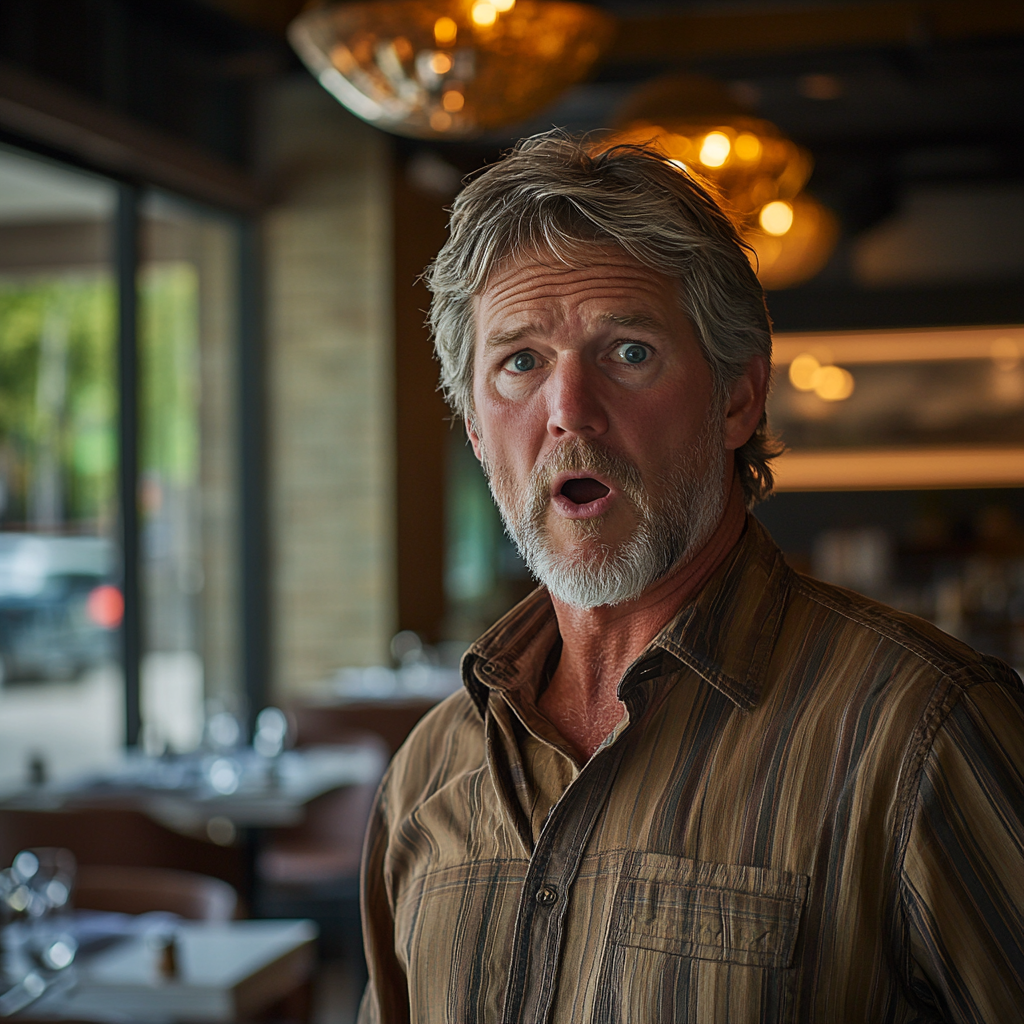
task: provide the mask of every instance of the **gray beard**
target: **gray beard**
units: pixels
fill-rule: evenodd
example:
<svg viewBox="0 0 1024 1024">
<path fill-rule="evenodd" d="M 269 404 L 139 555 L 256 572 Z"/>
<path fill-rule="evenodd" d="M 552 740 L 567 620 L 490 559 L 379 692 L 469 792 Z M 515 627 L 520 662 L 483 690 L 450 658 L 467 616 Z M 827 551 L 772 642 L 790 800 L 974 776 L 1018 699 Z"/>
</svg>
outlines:
<svg viewBox="0 0 1024 1024">
<path fill-rule="evenodd" d="M 665 480 L 662 495 L 655 499 L 648 493 L 634 464 L 600 445 L 577 437 L 557 447 L 544 463 L 534 468 L 523 499 L 505 473 L 490 464 L 481 440 L 484 471 L 509 537 L 514 541 L 531 572 L 556 600 L 583 609 L 624 603 L 634 599 L 678 565 L 686 562 L 709 541 L 724 512 L 726 455 L 722 442 L 722 417 L 711 417 L 693 444 L 680 453 L 672 472 Z M 632 536 L 615 546 L 600 542 L 600 519 L 563 521 L 564 529 L 575 532 L 579 543 L 569 542 L 567 554 L 553 551 L 547 525 L 551 480 L 561 471 L 584 474 L 596 473 L 614 480 L 635 512 L 636 526 Z"/>
</svg>

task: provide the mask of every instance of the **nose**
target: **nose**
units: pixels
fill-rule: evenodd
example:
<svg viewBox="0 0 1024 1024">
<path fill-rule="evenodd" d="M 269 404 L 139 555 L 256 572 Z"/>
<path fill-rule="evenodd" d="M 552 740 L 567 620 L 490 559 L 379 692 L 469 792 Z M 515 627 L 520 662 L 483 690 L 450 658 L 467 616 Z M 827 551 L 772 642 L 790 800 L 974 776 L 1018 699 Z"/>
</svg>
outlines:
<svg viewBox="0 0 1024 1024">
<path fill-rule="evenodd" d="M 596 368 L 588 366 L 575 352 L 559 359 L 547 382 L 549 415 L 547 427 L 549 434 L 556 438 L 569 434 L 588 437 L 598 437 L 608 430 L 608 418 L 600 393 L 600 375 Z"/>
</svg>

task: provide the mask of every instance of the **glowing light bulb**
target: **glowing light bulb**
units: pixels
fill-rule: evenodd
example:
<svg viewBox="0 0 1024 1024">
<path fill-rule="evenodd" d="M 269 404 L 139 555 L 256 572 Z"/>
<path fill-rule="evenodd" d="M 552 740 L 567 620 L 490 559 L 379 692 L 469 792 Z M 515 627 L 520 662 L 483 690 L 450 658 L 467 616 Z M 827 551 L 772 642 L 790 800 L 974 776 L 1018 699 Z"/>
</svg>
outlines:
<svg viewBox="0 0 1024 1024">
<path fill-rule="evenodd" d="M 775 236 L 783 236 L 792 228 L 794 214 L 792 206 L 784 201 L 778 200 L 769 203 L 762 208 L 759 217 L 760 226 L 766 233 Z"/>
<path fill-rule="evenodd" d="M 840 367 L 832 365 L 820 368 L 815 375 L 815 385 L 814 390 L 818 397 L 826 401 L 841 401 L 847 399 L 853 392 L 855 385 L 854 378 L 850 372 Z"/>
<path fill-rule="evenodd" d="M 455 21 L 451 17 L 443 16 L 435 20 L 434 29 L 435 40 L 438 47 L 450 46 L 454 44 L 457 38 L 458 27 Z"/>
<path fill-rule="evenodd" d="M 451 89 L 443 93 L 442 100 L 442 105 L 445 111 L 452 112 L 456 112 L 463 109 L 465 102 L 465 97 L 461 91 L 455 89 Z"/>
<path fill-rule="evenodd" d="M 816 378 L 821 368 L 819 360 L 809 353 L 804 353 L 795 357 L 789 367 L 789 379 L 792 385 L 800 391 L 814 391 Z"/>
<path fill-rule="evenodd" d="M 497 7 L 489 0 L 478 0 L 473 5 L 471 9 L 471 17 L 475 25 L 483 27 L 488 27 L 493 25 L 497 19 L 498 11 Z"/>
<path fill-rule="evenodd" d="M 720 167 L 725 163 L 729 156 L 731 149 L 731 143 L 729 137 L 723 133 L 715 131 L 708 134 L 703 141 L 699 156 L 701 163 L 708 167 Z"/>
<path fill-rule="evenodd" d="M 490 1 L 499 13 L 506 13 L 512 10 L 515 5 L 515 0 L 490 0 Z"/>
<path fill-rule="evenodd" d="M 446 53 L 437 52 L 431 56 L 429 64 L 432 71 L 438 75 L 443 75 L 450 71 L 452 67 L 452 58 Z"/>
<path fill-rule="evenodd" d="M 734 149 L 738 158 L 746 162 L 753 162 L 759 159 L 762 153 L 762 146 L 760 140 L 754 135 L 750 133 L 742 133 L 736 139 L 734 145 Z"/>
</svg>

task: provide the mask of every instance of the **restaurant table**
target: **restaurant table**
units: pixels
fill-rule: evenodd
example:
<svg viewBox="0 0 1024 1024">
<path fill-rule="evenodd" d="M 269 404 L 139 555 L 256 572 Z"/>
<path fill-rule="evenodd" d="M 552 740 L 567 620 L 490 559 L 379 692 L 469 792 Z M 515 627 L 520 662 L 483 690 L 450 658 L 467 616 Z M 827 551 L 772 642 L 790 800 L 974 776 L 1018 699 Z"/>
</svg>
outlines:
<svg viewBox="0 0 1024 1024">
<path fill-rule="evenodd" d="M 61 783 L 23 788 L 0 795 L 0 808 L 50 811 L 108 806 L 127 807 L 141 811 L 159 824 L 185 834 L 206 834 L 215 839 L 218 824 L 229 829 L 253 829 L 294 826 L 303 822 L 305 806 L 317 797 L 341 787 L 375 782 L 382 774 L 387 760 L 383 749 L 357 744 L 333 744 L 288 751 L 272 759 L 260 757 L 248 749 L 226 754 L 198 754 L 159 758 L 129 753 L 107 769 Z"/>
<path fill-rule="evenodd" d="M 180 922 L 176 927 L 175 954 L 178 975 L 167 978 L 160 970 L 162 951 L 142 934 L 133 935 L 97 952 L 80 957 L 73 966 L 53 978 L 45 992 L 11 1019 L 95 1021 L 99 1024 L 243 1021 L 250 1019 L 301 988 L 310 979 L 315 963 L 316 924 L 305 920 L 248 920 L 225 923 Z"/>
</svg>

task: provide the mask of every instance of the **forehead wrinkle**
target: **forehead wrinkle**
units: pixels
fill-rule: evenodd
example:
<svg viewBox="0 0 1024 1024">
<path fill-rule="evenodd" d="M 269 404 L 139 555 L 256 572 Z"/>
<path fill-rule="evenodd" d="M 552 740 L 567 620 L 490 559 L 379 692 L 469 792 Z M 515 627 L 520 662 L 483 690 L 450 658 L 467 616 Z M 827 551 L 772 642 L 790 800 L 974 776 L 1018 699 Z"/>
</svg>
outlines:
<svg viewBox="0 0 1024 1024">
<path fill-rule="evenodd" d="M 599 328 L 613 326 L 628 329 L 638 329 L 655 332 L 665 330 L 666 326 L 662 318 L 646 313 L 621 313 L 607 311 L 583 317 L 592 327 Z M 485 348 L 496 348 L 516 343 L 525 338 L 540 333 L 544 333 L 544 326 L 535 320 L 521 325 L 489 334 L 483 342 Z M 575 293 L 573 298 L 584 303 L 589 297 L 585 291 Z M 600 292 L 604 291 L 607 278 L 594 288 Z M 524 297 L 520 295 L 512 298 L 512 304 L 517 302 Z M 564 315 L 555 315 L 555 321 L 562 322 Z M 499 299 L 494 305 L 499 307 L 504 304 Z M 527 294 L 526 301 L 530 301 Z"/>
<path fill-rule="evenodd" d="M 596 297 L 612 304 L 627 303 L 631 300 L 642 302 L 660 290 L 650 278 L 626 272 L 620 276 L 613 274 L 594 278 L 589 269 L 575 272 L 582 275 L 579 280 L 567 282 L 565 273 L 552 276 L 534 275 L 524 278 L 517 275 L 511 280 L 492 282 L 489 287 L 475 296 L 475 306 L 485 306 L 490 314 L 496 313 L 540 300 L 544 302 L 550 298 L 549 308 L 577 306 Z M 610 312 L 606 315 L 598 314 L 603 321 L 617 316 L 616 322 L 626 326 L 655 326 L 660 321 L 646 313 Z M 552 286 L 568 289 L 552 296 Z M 617 296 L 607 294 L 621 288 L 622 294 Z"/>
<path fill-rule="evenodd" d="M 644 314 L 629 314 L 603 313 L 597 318 L 602 322 L 625 328 L 635 328 L 651 330 L 664 329 L 664 325 L 660 318 Z"/>
<path fill-rule="evenodd" d="M 559 266 L 526 257 L 497 268 L 484 287 L 474 295 L 471 307 L 476 330 L 482 326 L 481 319 L 490 321 L 496 329 L 478 336 L 479 351 L 492 350 L 514 344 L 528 337 L 547 334 L 564 326 L 567 316 L 592 330 L 612 326 L 660 331 L 668 327 L 662 317 L 640 310 L 630 311 L 629 306 L 636 302 L 647 304 L 652 292 L 663 295 L 662 283 L 669 284 L 679 300 L 679 281 L 657 274 L 660 281 L 652 279 L 650 270 L 623 253 L 600 253 L 607 261 L 599 266 L 573 267 Z M 604 310 L 586 310 L 585 306 L 595 297 L 608 303 Z M 510 315 L 521 322 L 502 330 L 500 322 Z M 546 303 L 553 287 L 557 292 L 566 287 L 551 303 Z M 620 295 L 608 295 L 608 290 L 621 289 Z M 543 309 L 532 306 L 540 298 Z M 593 276 L 597 268 L 605 273 L 601 276 Z"/>
</svg>

